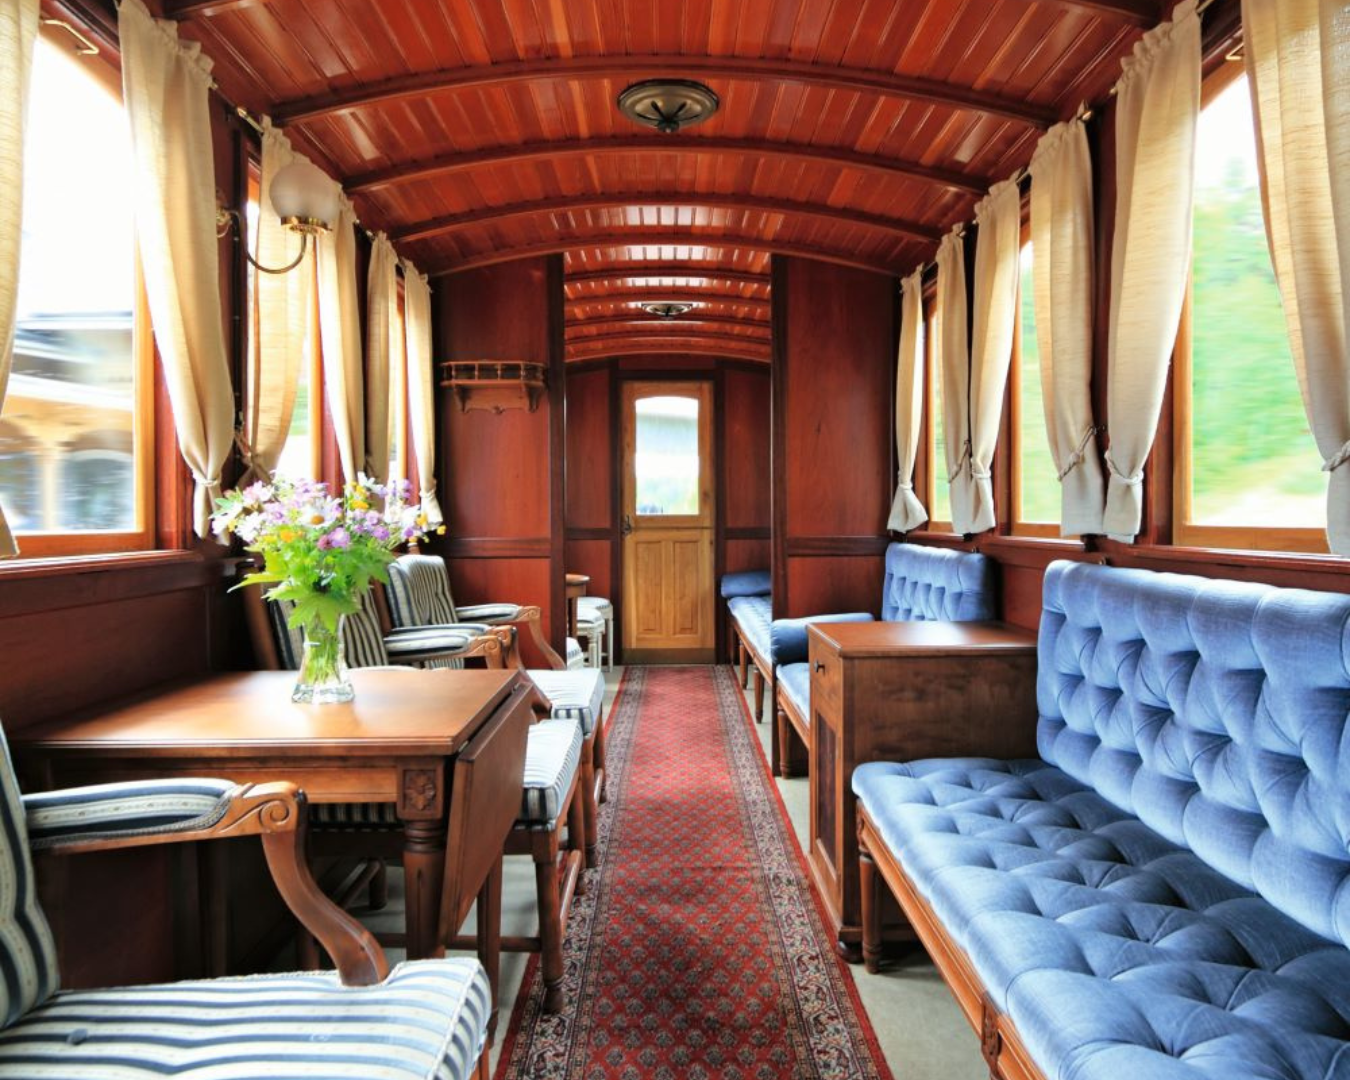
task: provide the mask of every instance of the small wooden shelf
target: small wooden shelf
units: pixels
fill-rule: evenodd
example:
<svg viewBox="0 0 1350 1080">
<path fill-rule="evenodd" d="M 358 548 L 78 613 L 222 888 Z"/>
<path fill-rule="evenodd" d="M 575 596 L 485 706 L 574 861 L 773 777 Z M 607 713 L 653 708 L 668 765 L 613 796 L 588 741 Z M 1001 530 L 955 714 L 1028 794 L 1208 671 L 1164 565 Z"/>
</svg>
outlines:
<svg viewBox="0 0 1350 1080">
<path fill-rule="evenodd" d="M 447 361 L 440 364 L 442 372 L 441 385 L 451 389 L 463 413 L 473 409 L 481 409 L 498 414 L 513 408 L 527 408 L 532 412 L 536 410 L 540 397 L 546 388 L 544 365 L 519 361 L 500 360 L 475 360 L 471 361 Z"/>
</svg>

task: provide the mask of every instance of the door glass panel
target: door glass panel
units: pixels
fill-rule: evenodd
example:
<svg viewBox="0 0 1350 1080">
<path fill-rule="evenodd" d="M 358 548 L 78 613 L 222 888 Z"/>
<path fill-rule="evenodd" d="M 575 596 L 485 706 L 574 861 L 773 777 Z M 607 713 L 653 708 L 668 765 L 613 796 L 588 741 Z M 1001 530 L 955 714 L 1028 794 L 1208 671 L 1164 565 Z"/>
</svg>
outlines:
<svg viewBox="0 0 1350 1080">
<path fill-rule="evenodd" d="M 699 500 L 700 463 L 699 452 L 699 400 L 693 397 L 660 396 L 640 399 L 636 402 L 636 443 L 634 467 L 636 491 L 635 509 L 639 516 L 697 515 L 700 511 Z"/>
</svg>

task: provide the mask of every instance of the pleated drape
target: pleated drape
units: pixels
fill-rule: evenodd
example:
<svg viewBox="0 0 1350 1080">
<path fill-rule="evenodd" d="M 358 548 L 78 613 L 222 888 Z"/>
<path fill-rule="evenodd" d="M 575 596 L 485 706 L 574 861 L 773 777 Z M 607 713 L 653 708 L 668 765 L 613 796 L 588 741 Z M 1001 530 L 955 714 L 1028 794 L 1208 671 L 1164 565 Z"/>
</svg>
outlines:
<svg viewBox="0 0 1350 1080">
<path fill-rule="evenodd" d="M 118 13 L 125 109 L 130 123 L 135 169 L 136 231 L 149 308 L 182 454 L 195 480 L 193 524 L 198 537 L 207 535 L 214 500 L 220 493 L 220 473 L 234 443 L 233 396 L 224 340 L 217 257 L 215 179 L 208 109 L 211 65 L 196 43 L 179 40 L 175 22 L 154 20 L 141 0 L 123 0 Z"/>
<path fill-rule="evenodd" d="M 1329 476 L 1327 521 L 1330 550 L 1350 555 L 1350 390 L 1350 366 L 1346 330 L 1350 315 L 1350 161 L 1350 9 L 1340 0 L 1246 0 L 1242 4 L 1246 61 L 1257 124 L 1262 187 L 1269 244 L 1283 302 L 1294 361 L 1309 422 Z"/>
<path fill-rule="evenodd" d="M 397 317 L 398 287 L 396 270 L 398 258 L 386 234 L 382 232 L 376 235 L 373 242 L 368 273 L 367 290 L 366 405 L 365 473 L 383 483 L 388 477 L 391 453 L 390 403 L 390 384 L 391 362 L 402 362 L 403 345 Z"/>
<path fill-rule="evenodd" d="M 996 522 L 991 467 L 996 445 L 1012 351 L 1017 306 L 1020 241 L 1020 195 L 1016 183 L 1006 181 L 996 184 L 976 208 L 977 239 L 974 290 L 974 319 L 969 391 L 969 447 L 964 467 L 952 481 L 953 531 L 960 533 L 977 533 L 993 528 Z"/>
<path fill-rule="evenodd" d="M 1090 390 L 1092 368 L 1095 237 L 1091 159 L 1084 123 L 1077 120 L 1055 126 L 1041 140 L 1030 163 L 1034 301 L 1046 426 L 1051 452 L 1062 488 L 1061 535 L 1069 536 L 1101 532 L 1104 507 L 1103 475 L 1096 444 Z"/>
<path fill-rule="evenodd" d="M 365 411 L 363 381 L 363 363 L 356 267 L 355 234 L 357 219 L 351 203 L 344 194 L 340 196 L 340 210 L 332 229 L 318 238 L 318 304 L 325 390 L 344 478 L 353 481 L 365 466 Z"/>
<path fill-rule="evenodd" d="M 241 487 L 256 479 L 269 480 L 282 455 L 292 423 L 300 374 L 305 360 L 306 343 L 312 332 L 314 272 L 308 255 L 301 265 L 281 275 L 254 271 L 254 309 L 242 450 L 246 468 Z M 287 266 L 299 251 L 301 238 L 282 225 L 270 198 L 271 181 L 278 171 L 299 158 L 286 136 L 265 117 L 262 122 L 259 216 L 256 233 L 256 258 L 265 267 Z"/>
<path fill-rule="evenodd" d="M 32 63 L 39 18 L 39 0 L 17 0 L 0 7 L 0 406 L 2 410 L 12 364 L 16 314 L 23 210 L 22 206 L 24 141 Z M 0 506 L 0 559 L 18 555 L 18 547 Z"/>
<path fill-rule="evenodd" d="M 942 402 L 944 426 L 944 450 L 947 475 L 951 488 L 951 503 L 954 532 L 964 532 L 960 524 L 969 522 L 971 514 L 969 504 L 958 511 L 957 479 L 969 466 L 970 445 L 968 408 L 970 367 L 966 276 L 963 232 L 958 227 L 942 239 L 937 256 L 937 362 L 942 372 Z"/>
<path fill-rule="evenodd" d="M 431 311 L 431 295 L 427 280 L 412 263 L 404 260 L 406 356 L 411 435 L 418 467 L 421 506 L 431 526 L 442 524 L 443 517 L 436 486 L 435 405 L 433 378 Z"/>
<path fill-rule="evenodd" d="M 895 398 L 895 429 L 898 469 L 897 483 L 887 529 L 906 533 L 928 521 L 928 515 L 913 491 L 913 477 L 923 408 L 924 382 L 923 358 L 924 342 L 921 272 L 917 272 L 902 281 L 901 333 L 898 353 Z"/>
<path fill-rule="evenodd" d="M 1184 0 L 1175 10 L 1173 20 L 1150 31 L 1124 63 L 1116 107 L 1117 203 L 1113 244 L 1109 336 L 1108 416 L 1110 477 L 1103 527 L 1114 539 L 1131 542 L 1141 525 L 1143 470 L 1155 437 L 1170 362 L 1187 288 L 1191 258 L 1195 139 L 1200 97 L 1201 27 L 1194 0 Z"/>
</svg>

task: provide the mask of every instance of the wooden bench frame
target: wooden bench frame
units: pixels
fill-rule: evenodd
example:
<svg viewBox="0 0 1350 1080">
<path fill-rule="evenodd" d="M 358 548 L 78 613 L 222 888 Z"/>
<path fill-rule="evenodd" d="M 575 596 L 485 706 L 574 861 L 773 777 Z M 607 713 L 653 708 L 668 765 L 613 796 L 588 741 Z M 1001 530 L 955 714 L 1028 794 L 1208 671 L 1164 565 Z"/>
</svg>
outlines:
<svg viewBox="0 0 1350 1080">
<path fill-rule="evenodd" d="M 769 691 L 768 697 L 772 701 L 775 695 L 776 684 L 772 662 L 758 651 L 749 641 L 733 612 L 728 611 L 737 651 L 736 662 L 739 668 L 742 689 L 749 687 L 749 670 L 752 663 L 755 675 L 755 698 L 754 715 L 757 722 L 763 722 L 766 686 Z"/>
<path fill-rule="evenodd" d="M 917 937 L 926 950 L 980 1040 L 981 1050 L 993 1080 L 1047 1080 L 1029 1055 L 1020 1036 L 1010 1019 L 996 1008 L 965 951 L 954 943 L 929 905 L 919 895 L 869 819 L 863 803 L 857 803 L 863 934 L 863 960 L 868 973 L 878 972 L 883 952 L 881 926 L 883 903 L 880 888 L 888 887 Z"/>
<path fill-rule="evenodd" d="M 809 770 L 811 735 L 809 718 L 802 715 L 787 693 L 783 684 L 775 684 L 775 721 L 777 726 L 778 772 L 783 779 L 790 779 L 797 775 L 799 767 L 805 772 Z M 797 742 L 792 738 L 795 731 Z"/>
</svg>

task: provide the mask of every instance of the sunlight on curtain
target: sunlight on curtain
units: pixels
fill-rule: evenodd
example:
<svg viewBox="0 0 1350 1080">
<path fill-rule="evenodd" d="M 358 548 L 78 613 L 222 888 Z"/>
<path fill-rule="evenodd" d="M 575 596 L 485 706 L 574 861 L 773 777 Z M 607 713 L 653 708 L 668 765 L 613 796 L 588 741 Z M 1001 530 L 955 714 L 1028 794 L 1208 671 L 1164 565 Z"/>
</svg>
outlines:
<svg viewBox="0 0 1350 1080">
<path fill-rule="evenodd" d="M 390 364 L 395 359 L 402 361 L 402 345 L 398 315 L 397 255 L 386 234 L 381 232 L 375 236 L 372 247 L 367 282 L 366 417 L 366 452 L 364 469 L 367 475 L 381 482 L 388 479 L 391 455 L 390 398 Z"/>
<path fill-rule="evenodd" d="M 148 302 L 180 446 L 195 481 L 193 518 L 196 535 L 207 536 L 215 498 L 220 494 L 220 472 L 231 451 L 234 437 L 234 400 L 224 340 L 218 270 L 214 165 L 208 107 L 211 65 L 195 42 L 180 42 L 175 22 L 154 20 L 141 0 L 123 0 L 118 11 L 125 107 L 129 117 L 136 163 L 136 227 Z"/>
<path fill-rule="evenodd" d="M 422 509 L 432 526 L 440 525 L 444 519 L 436 489 L 435 406 L 432 364 L 431 296 L 427 280 L 410 261 L 404 260 L 405 321 L 408 394 L 411 432 L 418 472 Z"/>
<path fill-rule="evenodd" d="M 902 302 L 901 331 L 897 362 L 895 401 L 895 427 L 898 467 L 897 484 L 887 528 L 899 532 L 907 532 L 918 527 L 928 520 L 928 515 L 913 491 L 913 476 L 923 410 L 924 333 L 921 270 L 902 281 Z"/>
<path fill-rule="evenodd" d="M 0 9 L 0 406 L 4 400 L 12 362 L 21 239 L 24 139 L 28 92 L 38 21 L 39 6 L 37 0 L 19 0 Z M 0 507 L 0 558 L 15 556 L 19 551 Z"/>
<path fill-rule="evenodd" d="M 950 501 L 950 511 L 954 532 L 964 532 L 959 523 L 969 520 L 968 507 L 958 509 L 957 478 L 968 466 L 970 445 L 968 423 L 969 348 L 964 241 L 962 230 L 958 228 L 942 238 L 937 256 L 938 353 L 935 368 L 939 368 L 941 393 L 943 446 L 946 470 L 942 478 Z"/>
<path fill-rule="evenodd" d="M 353 481 L 365 464 L 364 376 L 357 280 L 355 234 L 357 220 L 352 204 L 345 194 L 340 194 L 340 211 L 332 229 L 318 238 L 318 301 L 324 386 L 344 479 Z"/>
<path fill-rule="evenodd" d="M 1350 43 L 1350 12 L 1340 0 L 1243 0 L 1247 71 L 1257 118 L 1270 251 L 1281 290 L 1292 357 L 1304 403 L 1329 480 L 1327 499 L 1327 537 L 1332 552 L 1350 555 L 1350 399 L 1350 357 L 1347 352 L 1350 263 Z"/>
</svg>

